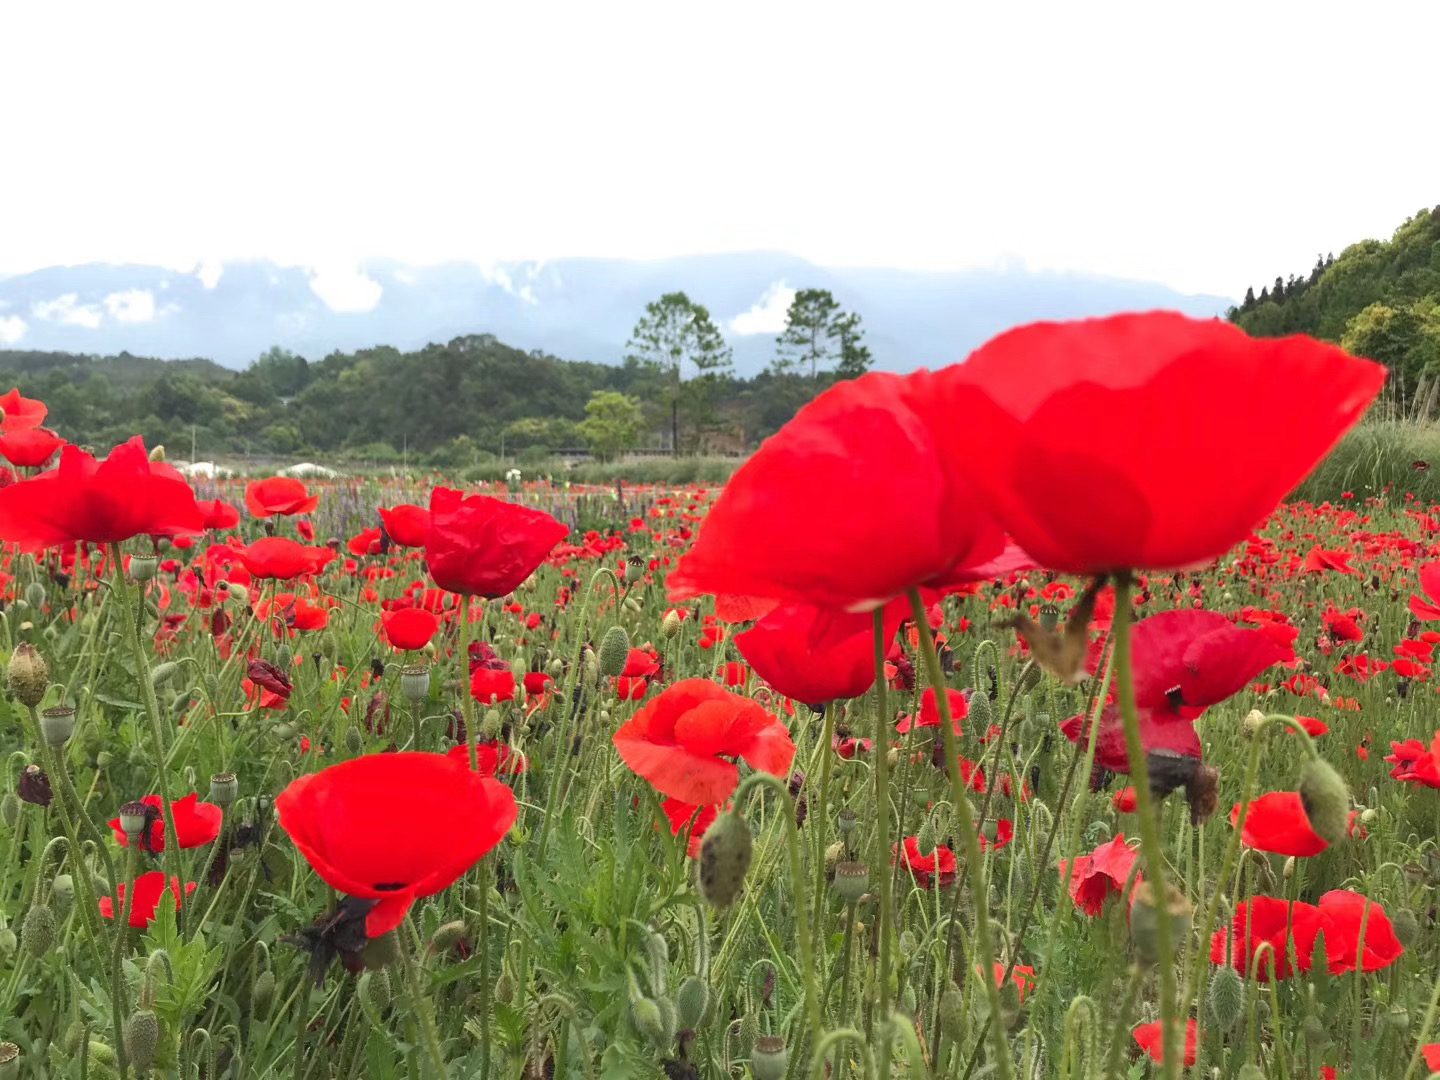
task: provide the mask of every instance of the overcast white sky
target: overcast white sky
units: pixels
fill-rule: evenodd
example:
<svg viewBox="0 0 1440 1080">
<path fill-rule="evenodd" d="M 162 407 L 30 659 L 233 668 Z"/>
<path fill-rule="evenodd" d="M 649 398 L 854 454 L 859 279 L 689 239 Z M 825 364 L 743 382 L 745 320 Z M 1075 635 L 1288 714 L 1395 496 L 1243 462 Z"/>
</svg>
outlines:
<svg viewBox="0 0 1440 1080">
<path fill-rule="evenodd" d="M 0 6 L 0 274 L 81 261 L 151 262 L 188 268 L 203 260 L 250 257 L 321 266 L 378 254 L 418 262 L 599 255 L 644 257 L 744 249 L 783 249 L 827 264 L 954 268 L 1004 261 L 1161 280 L 1183 289 L 1233 295 L 1365 236 L 1387 236 L 1407 214 L 1440 201 L 1434 50 L 1440 37 L 1440 2 L 1014 2 L 720 2 L 452 3 L 63 3 L 56 0 L 5 0 Z"/>
</svg>

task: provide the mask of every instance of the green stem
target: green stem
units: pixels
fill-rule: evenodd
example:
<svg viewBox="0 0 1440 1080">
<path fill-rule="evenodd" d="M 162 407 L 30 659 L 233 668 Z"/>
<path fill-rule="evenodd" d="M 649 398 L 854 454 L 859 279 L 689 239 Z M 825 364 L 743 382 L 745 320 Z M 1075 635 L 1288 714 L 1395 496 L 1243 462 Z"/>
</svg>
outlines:
<svg viewBox="0 0 1440 1080">
<path fill-rule="evenodd" d="M 848 1019 L 850 992 L 852 951 L 856 914 L 855 905 L 847 903 L 845 910 L 846 919 L 841 958 L 841 993 L 839 1017 L 842 1023 Z M 832 1069 L 832 1076 L 839 1076 L 841 1063 L 839 1046 L 837 1047 Z"/>
<path fill-rule="evenodd" d="M 1176 990 L 1174 975 L 1174 939 L 1166 887 L 1167 874 L 1159 831 L 1158 807 L 1152 795 L 1135 696 L 1131 649 L 1131 577 L 1127 571 L 1116 576 L 1115 591 L 1115 609 L 1112 628 L 1117 693 L 1141 834 L 1141 848 L 1146 877 L 1153 889 L 1156 919 L 1156 966 L 1160 989 L 1163 1074 L 1168 1080 L 1176 1080 L 1183 1055 L 1178 1041 Z"/>
<path fill-rule="evenodd" d="M 865 1080 L 871 1080 L 875 1075 L 875 1062 L 865 1038 L 861 1032 L 854 1028 L 842 1028 L 832 1030 L 819 1039 L 808 1075 L 810 1080 L 822 1080 L 824 1073 L 824 1062 L 827 1053 L 833 1045 L 838 1056 L 841 1044 L 848 1042 L 854 1043 L 860 1051 Z"/>
<path fill-rule="evenodd" d="M 296 1003 L 296 1026 L 294 1056 L 293 1080 L 302 1080 L 305 1074 L 304 1065 L 304 1054 L 308 1031 L 307 1021 L 309 1014 L 310 998 L 314 980 L 308 964 L 299 991 L 299 999 Z"/>
<path fill-rule="evenodd" d="M 1144 970 L 1137 964 L 1132 964 L 1126 991 L 1112 1029 L 1105 1061 L 1103 1077 L 1120 1076 L 1120 1060 L 1129 1026 L 1128 1019 L 1143 980 Z"/>
<path fill-rule="evenodd" d="M 891 721 L 888 708 L 885 668 L 886 643 L 883 608 L 877 608 L 873 615 L 876 710 L 874 750 L 875 805 L 878 853 L 870 862 L 878 869 L 879 905 L 876 928 L 878 936 L 878 1012 L 888 1031 L 890 946 L 892 912 L 891 877 L 888 870 L 892 857 L 890 833 L 890 802 L 888 788 L 888 756 Z M 881 1080 L 889 1075 L 889 1041 L 883 1029 L 879 1051 Z M 873 1016 L 866 1015 L 866 1035 L 873 1033 Z"/>
<path fill-rule="evenodd" d="M 838 702 L 832 701 L 826 705 L 821 749 L 822 767 L 818 806 L 815 810 L 815 815 L 817 842 L 816 873 L 811 924 L 818 927 L 821 923 L 825 880 L 825 867 L 823 855 L 826 835 L 830 825 L 828 814 L 828 796 L 834 753 L 832 746 L 836 712 L 839 708 Z"/>
<path fill-rule="evenodd" d="M 112 907 L 116 925 L 116 937 L 111 969 L 112 1014 L 115 1048 L 120 1080 L 124 1080 L 128 1069 L 128 1056 L 124 1043 L 123 1033 L 126 1004 L 125 986 L 123 976 L 123 955 L 128 932 L 129 917 L 134 899 L 136 874 L 139 854 L 138 843 L 132 838 L 127 848 L 125 871 L 126 886 L 124 900 L 118 907 Z"/>
<path fill-rule="evenodd" d="M 480 1077 L 488 1076 L 491 1050 L 490 1019 L 490 997 L 492 988 L 489 973 L 489 863 L 483 856 L 477 866 L 480 893 L 478 909 L 479 921 L 477 948 L 480 963 L 479 986 L 481 1033 L 480 1045 L 481 1057 Z"/>
<path fill-rule="evenodd" d="M 475 719 L 474 698 L 471 690 L 469 648 L 471 640 L 470 619 L 471 597 L 467 594 L 460 594 L 459 627 L 458 663 L 461 687 L 462 715 L 471 771 L 478 771 L 478 726 Z M 416 736 L 417 740 L 416 749 L 419 750 L 418 739 L 419 733 L 417 724 Z"/>
<path fill-rule="evenodd" d="M 412 941 L 408 943 L 401 943 L 399 948 L 414 1009 L 418 1013 L 423 1042 L 436 1076 L 443 1080 L 446 1074 L 444 1056 L 441 1047 L 432 1004 L 422 988 L 418 966 L 415 961 L 413 951 L 421 947 L 421 940 L 412 918 L 408 916 L 406 920 Z M 489 1075 L 483 1067 L 480 1075 Z"/>
<path fill-rule="evenodd" d="M 920 646 L 927 670 L 927 680 L 935 692 L 946 763 L 951 783 L 951 799 L 969 871 L 967 877 L 975 910 L 975 936 L 978 940 L 970 953 L 979 959 L 980 980 L 985 992 L 990 1016 L 997 1017 L 1002 1013 L 999 989 L 993 977 L 994 944 L 989 921 L 989 897 L 977 826 L 965 789 L 944 677 L 929 626 L 926 610 L 918 589 L 911 589 L 909 595 Z M 1008 1042 L 1000 1025 L 992 1024 L 991 1031 L 999 1080 L 1013 1080 L 1014 1072 Z"/>
<path fill-rule="evenodd" d="M 118 543 L 111 543 L 108 548 L 114 568 L 113 592 L 119 595 L 122 607 L 122 620 L 135 666 L 135 674 L 140 686 L 155 748 L 158 791 L 161 799 L 166 842 L 161 857 L 162 867 L 167 877 L 179 878 L 179 838 L 174 819 L 168 774 L 165 764 L 167 745 L 154 686 L 151 679 L 149 665 L 139 634 L 139 619 L 135 602 L 124 578 L 123 557 Z M 180 892 L 184 893 L 182 881 Z"/>
</svg>

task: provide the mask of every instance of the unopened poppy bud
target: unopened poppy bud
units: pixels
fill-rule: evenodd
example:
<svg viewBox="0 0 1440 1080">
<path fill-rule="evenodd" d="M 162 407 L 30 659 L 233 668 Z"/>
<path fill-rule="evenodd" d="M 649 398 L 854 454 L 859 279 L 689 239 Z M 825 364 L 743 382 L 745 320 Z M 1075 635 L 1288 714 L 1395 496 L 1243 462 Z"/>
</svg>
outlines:
<svg viewBox="0 0 1440 1080">
<path fill-rule="evenodd" d="M 599 670 L 602 675 L 617 676 L 623 674 L 628 659 L 630 644 L 628 635 L 623 627 L 616 625 L 610 627 L 602 638 L 599 651 Z"/>
<path fill-rule="evenodd" d="M 634 997 L 631 1002 L 631 1017 L 636 1030 L 653 1045 L 662 1048 L 668 1045 L 663 1017 L 659 1006 L 655 1000 L 647 997 Z"/>
<path fill-rule="evenodd" d="M 1296 860 L 1294 856 L 1290 856 L 1285 860 L 1282 870 L 1282 878 L 1288 881 L 1293 877 L 1296 867 Z"/>
<path fill-rule="evenodd" d="M 119 821 L 122 829 L 132 843 L 137 842 L 146 825 L 149 808 L 144 802 L 136 800 L 123 804 L 119 811 Z"/>
<path fill-rule="evenodd" d="M 683 1031 L 697 1031 L 707 1019 L 710 1001 L 710 990 L 705 981 L 693 974 L 686 977 L 679 986 L 676 997 L 677 1028 Z"/>
<path fill-rule="evenodd" d="M 651 989 L 657 996 L 667 993 L 668 985 L 669 950 L 668 945 L 663 935 L 653 932 L 647 936 L 646 945 L 651 974 L 650 981 Z"/>
<path fill-rule="evenodd" d="M 370 939 L 360 951 L 361 960 L 366 968 L 372 970 L 381 970 L 400 961 L 400 945 L 397 934 L 394 930 Z"/>
<path fill-rule="evenodd" d="M 720 815 L 704 834 L 698 864 L 699 889 L 704 900 L 713 907 L 725 908 L 738 896 L 753 855 L 753 837 L 750 827 L 744 818 L 735 812 L 727 812 Z"/>
<path fill-rule="evenodd" d="M 59 874 L 52 880 L 50 894 L 50 905 L 57 918 L 62 920 L 68 915 L 74 904 L 75 885 L 71 874 Z"/>
<path fill-rule="evenodd" d="M 430 669 L 428 665 L 407 665 L 401 668 L 400 679 L 400 688 L 402 697 L 413 703 L 424 700 L 428 696 L 431 680 Z"/>
<path fill-rule="evenodd" d="M 148 582 L 156 576 L 158 569 L 158 557 L 152 554 L 131 556 L 129 566 L 129 573 L 132 580 L 138 583 Z"/>
<path fill-rule="evenodd" d="M 481 725 L 481 734 L 489 739 L 497 739 L 502 732 L 503 722 L 499 710 L 490 707 L 483 715 Z"/>
<path fill-rule="evenodd" d="M 177 673 L 179 666 L 177 662 L 167 661 L 152 668 L 150 672 L 150 680 L 153 687 L 159 687 L 165 684 Z"/>
<path fill-rule="evenodd" d="M 217 805 L 224 807 L 233 803 L 238 795 L 238 780 L 236 774 L 232 772 L 222 772 L 211 776 L 208 800 Z"/>
<path fill-rule="evenodd" d="M 276 651 L 274 665 L 282 672 L 288 673 L 294 662 L 293 650 L 287 645 L 281 644 Z"/>
<path fill-rule="evenodd" d="M 1402 1004 L 1394 1004 L 1388 1010 L 1385 1019 L 1386 1023 L 1394 1030 L 1403 1033 L 1409 1029 L 1409 1019 L 1408 1012 Z"/>
<path fill-rule="evenodd" d="M 1156 964 L 1158 957 L 1158 900 L 1152 883 L 1147 880 L 1136 885 L 1132 894 L 1129 912 L 1130 937 L 1140 961 L 1147 965 Z M 1170 919 L 1170 937 L 1172 942 L 1182 941 L 1189 932 L 1192 910 L 1189 900 L 1172 884 L 1166 883 L 1165 902 Z"/>
<path fill-rule="evenodd" d="M 952 985 L 942 993 L 938 1007 L 941 1030 L 951 1041 L 958 1044 L 963 1041 L 965 1032 L 965 1013 L 963 997 L 959 989 Z"/>
<path fill-rule="evenodd" d="M 102 770 L 108 767 L 114 761 L 114 756 L 112 752 L 108 750 L 100 750 L 95 757 L 95 763 L 97 767 Z"/>
<path fill-rule="evenodd" d="M 898 766 L 900 759 L 900 752 L 898 748 L 892 748 L 887 752 L 887 766 L 892 769 Z"/>
<path fill-rule="evenodd" d="M 43 698 L 49 682 L 49 669 L 44 657 L 30 643 L 22 642 L 14 649 L 7 668 L 7 677 L 10 690 L 21 703 L 28 707 L 37 706 Z"/>
<path fill-rule="evenodd" d="M 153 463 L 161 463 L 165 462 L 166 456 L 165 446 L 162 444 L 157 444 L 149 451 L 149 460 Z"/>
<path fill-rule="evenodd" d="M 629 612 L 637 614 L 642 612 L 643 609 L 640 603 L 632 596 L 628 596 L 624 601 L 622 607 Z"/>
<path fill-rule="evenodd" d="M 755 1040 L 751 1054 L 750 1064 L 756 1080 L 782 1080 L 788 1069 L 788 1049 L 783 1037 L 775 1035 L 763 1035 Z"/>
<path fill-rule="evenodd" d="M 546 667 L 546 671 L 553 677 L 557 678 L 563 674 L 564 670 L 564 663 L 562 659 L 557 656 L 549 661 Z"/>
<path fill-rule="evenodd" d="M 1370 825 L 1375 823 L 1379 817 L 1378 811 L 1374 808 L 1366 808 L 1359 816 L 1359 821 L 1365 825 Z"/>
<path fill-rule="evenodd" d="M 364 739 L 359 730 L 354 727 L 347 729 L 345 736 L 345 745 L 348 752 L 352 754 L 359 754 L 364 748 Z"/>
<path fill-rule="evenodd" d="M 1398 941 L 1407 948 L 1418 938 L 1419 930 L 1418 920 L 1413 912 L 1404 906 L 1393 910 L 1390 914 L 1391 923 Z"/>
<path fill-rule="evenodd" d="M 1302 1026 L 1305 1042 L 1317 1054 L 1323 1053 L 1333 1042 L 1329 1026 L 1317 1016 L 1312 1013 L 1307 1015 Z"/>
<path fill-rule="evenodd" d="M 493 991 L 494 1000 L 501 1003 L 507 1004 L 513 1001 L 515 990 L 514 980 L 507 969 L 506 971 L 502 971 L 495 984 Z"/>
<path fill-rule="evenodd" d="M 1252 709 L 1244 718 L 1242 722 L 1245 732 L 1253 734 L 1260 729 L 1264 722 L 1266 715 L 1262 710 L 1256 709 Z"/>
<path fill-rule="evenodd" d="M 361 978 L 369 981 L 361 989 L 366 995 L 367 999 L 377 1011 L 387 1008 L 393 999 L 393 988 L 388 970 L 384 968 L 368 971 Z"/>
<path fill-rule="evenodd" d="M 21 1051 L 18 1045 L 12 1042 L 0 1042 L 0 1080 L 12 1080 L 19 1075 L 19 1071 Z"/>
<path fill-rule="evenodd" d="M 1303 808 L 1315 832 L 1329 844 L 1339 843 L 1346 838 L 1348 830 L 1348 814 L 1350 807 L 1350 796 L 1344 780 L 1330 763 L 1316 757 L 1308 761 L 1302 769 L 1299 790 Z"/>
<path fill-rule="evenodd" d="M 138 1075 L 144 1076 L 153 1062 L 159 1035 L 159 1023 L 155 1013 L 148 1009 L 140 1009 L 131 1015 L 125 1024 L 124 1033 L 125 1048 Z"/>
<path fill-rule="evenodd" d="M 56 932 L 56 921 L 53 913 L 48 906 L 38 903 L 31 906 L 24 919 L 20 937 L 21 943 L 30 954 L 37 959 L 47 954 L 53 946 Z"/>
<path fill-rule="evenodd" d="M 250 1003 L 252 1018 L 257 1019 L 264 1019 L 273 1000 L 276 984 L 275 977 L 272 971 L 267 968 L 257 976 L 251 988 Z"/>
<path fill-rule="evenodd" d="M 834 869 L 834 884 L 836 891 L 848 905 L 855 905 L 865 893 L 868 886 L 868 868 L 864 863 L 850 862 L 839 862 Z"/>
<path fill-rule="evenodd" d="M 1219 806 L 1220 774 L 1219 768 L 1202 762 L 1195 769 L 1185 786 L 1186 799 L 1190 806 L 1192 826 L 1198 826 L 1214 815 Z"/>
<path fill-rule="evenodd" d="M 449 950 L 461 939 L 465 931 L 465 923 L 460 920 L 453 920 L 442 924 L 432 933 L 430 944 L 433 951 L 442 952 Z"/>
<path fill-rule="evenodd" d="M 937 845 L 936 829 L 933 818 L 927 818 L 918 831 L 916 840 L 919 856 L 928 857 L 934 853 Z"/>
<path fill-rule="evenodd" d="M 38 609 L 43 608 L 46 600 L 46 592 L 44 586 L 39 581 L 29 583 L 25 590 L 24 597 L 29 606 Z"/>
<path fill-rule="evenodd" d="M 966 726 L 968 730 L 978 731 L 983 739 L 993 723 L 993 712 L 988 695 L 980 691 L 976 691 L 970 695 L 968 703 L 968 714 L 969 722 Z"/>
<path fill-rule="evenodd" d="M 40 716 L 40 727 L 43 739 L 51 747 L 63 746 L 73 735 L 76 722 L 76 713 L 74 707 L 61 705 L 43 710 Z"/>
<path fill-rule="evenodd" d="M 8 927 L 0 928 L 0 961 L 9 962 L 14 955 L 18 947 L 18 938 L 14 931 Z"/>
<path fill-rule="evenodd" d="M 682 620 L 678 612 L 672 609 L 666 613 L 662 620 L 661 627 L 662 636 L 668 639 L 675 637 L 680 632 L 682 625 Z"/>
<path fill-rule="evenodd" d="M 1212 975 L 1208 992 L 1208 1001 L 1210 1013 L 1216 1024 L 1223 1031 L 1230 1031 L 1239 1019 L 1243 1010 L 1245 990 L 1243 978 L 1231 966 L 1217 967 Z"/>
</svg>

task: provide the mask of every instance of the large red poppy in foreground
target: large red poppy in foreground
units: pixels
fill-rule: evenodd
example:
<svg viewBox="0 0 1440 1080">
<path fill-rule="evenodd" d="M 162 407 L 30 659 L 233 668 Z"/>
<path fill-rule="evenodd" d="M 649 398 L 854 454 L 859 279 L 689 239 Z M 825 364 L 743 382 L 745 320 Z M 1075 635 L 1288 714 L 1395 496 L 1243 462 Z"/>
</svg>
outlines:
<svg viewBox="0 0 1440 1080">
<path fill-rule="evenodd" d="M 464 496 L 462 492 L 437 486 L 431 493 L 429 527 L 425 542 L 426 559 L 433 579 L 443 589 L 457 593 L 494 598 L 510 594 L 533 573 L 555 546 L 568 535 L 569 529 L 550 515 L 522 505 L 482 495 Z"/>
<path fill-rule="evenodd" d="M 498 781 L 484 777 L 443 754 L 407 752 L 367 755 L 296 779 L 275 800 L 279 822 L 315 871 L 326 883 L 348 895 L 379 901 L 366 918 L 367 934 L 373 938 L 397 927 L 416 898 L 432 895 L 448 887 L 500 841 L 517 818 L 515 796 Z"/>
<path fill-rule="evenodd" d="M 965 579 L 959 572 L 998 557 L 1004 549 L 1004 538 L 971 485 L 961 451 L 946 448 L 946 432 L 959 421 L 934 405 L 934 376 L 924 371 L 907 376 L 875 373 L 830 388 L 806 406 L 737 471 L 711 509 L 691 550 L 666 580 L 673 601 L 709 593 L 778 599 L 855 611 L 870 610 L 918 585 L 942 585 Z"/>
<path fill-rule="evenodd" d="M 101 462 L 72 444 L 63 447 L 58 467 L 0 490 L 0 539 L 14 542 L 27 552 L 80 541 L 102 544 L 124 541 L 142 535 L 171 537 L 200 534 L 205 522 L 190 485 L 174 468 L 150 461 L 142 439 L 138 436 L 117 447 Z"/>
<path fill-rule="evenodd" d="M 1002 334 L 938 376 L 940 406 L 954 419 L 950 433 L 976 467 L 972 475 L 986 506 L 1018 544 L 1047 567 L 1078 573 L 1191 566 L 1221 556 L 1251 532 L 1361 417 L 1384 383 L 1385 368 L 1308 337 L 1252 338 L 1229 323 L 1157 312 L 1069 322 L 1034 323 Z"/>
<path fill-rule="evenodd" d="M 785 777 L 797 750 L 784 724 L 754 700 L 729 691 L 708 679 L 691 679 L 679 681 L 639 710 L 612 738 L 624 763 L 661 793 L 695 806 L 720 804 L 739 786 L 739 769 L 730 759 L 742 759 L 755 769 Z"/>
</svg>

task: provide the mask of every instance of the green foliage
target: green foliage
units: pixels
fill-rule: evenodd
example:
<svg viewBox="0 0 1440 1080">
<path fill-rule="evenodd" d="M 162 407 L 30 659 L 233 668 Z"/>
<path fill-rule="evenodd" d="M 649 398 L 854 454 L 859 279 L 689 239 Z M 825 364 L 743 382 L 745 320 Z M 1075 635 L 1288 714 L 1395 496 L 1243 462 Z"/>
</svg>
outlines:
<svg viewBox="0 0 1440 1080">
<path fill-rule="evenodd" d="M 861 343 L 863 332 L 859 315 L 844 312 L 829 290 L 803 289 L 797 291 L 787 312 L 786 328 L 777 339 L 777 355 L 773 368 L 777 375 L 802 374 L 807 367 L 811 382 L 818 378 L 820 372 L 833 366 L 841 378 L 854 378 L 868 370 L 871 360 L 869 349 Z"/>
<path fill-rule="evenodd" d="M 731 373 L 731 351 L 706 308 L 690 299 L 684 292 L 664 294 L 659 300 L 651 302 L 634 329 L 625 350 L 627 364 L 659 377 L 659 397 L 670 415 L 671 448 L 696 450 L 706 430 L 714 425 L 716 392 L 722 377 Z M 685 442 L 681 437 L 683 416 L 687 429 Z M 695 372 L 688 383 L 685 378 L 687 367 Z"/>
<path fill-rule="evenodd" d="M 634 446 L 644 420 L 643 404 L 636 398 L 614 391 L 601 390 L 593 393 L 585 408 L 585 418 L 578 426 L 579 434 L 594 455 L 602 461 L 609 461 L 622 451 Z"/>
</svg>

